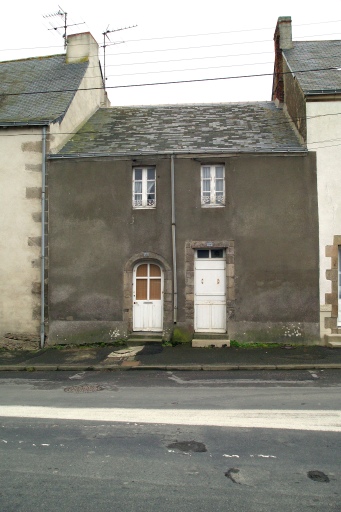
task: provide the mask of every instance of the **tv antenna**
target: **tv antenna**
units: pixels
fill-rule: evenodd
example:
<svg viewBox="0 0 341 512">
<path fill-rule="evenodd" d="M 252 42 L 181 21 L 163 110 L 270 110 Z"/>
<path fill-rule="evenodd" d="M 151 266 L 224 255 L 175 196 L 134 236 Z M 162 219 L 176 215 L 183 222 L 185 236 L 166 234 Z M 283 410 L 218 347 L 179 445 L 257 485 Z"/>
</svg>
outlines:
<svg viewBox="0 0 341 512">
<path fill-rule="evenodd" d="M 112 30 L 109 29 L 109 25 L 108 25 L 106 30 L 102 33 L 103 37 L 103 66 L 104 70 L 103 71 L 104 86 L 105 88 L 106 76 L 106 47 L 109 45 L 105 43 L 107 38 L 110 43 L 110 45 L 122 44 L 126 41 L 112 42 L 111 42 L 109 37 L 108 34 L 133 28 L 137 27 L 137 25 L 130 26 Z"/>
<path fill-rule="evenodd" d="M 63 37 L 64 41 L 64 49 L 66 49 L 67 45 L 67 29 L 68 27 L 78 25 L 86 23 L 84 22 L 72 24 L 67 25 L 67 12 L 65 12 L 61 6 L 58 6 L 59 8 L 58 12 L 53 13 L 42 16 L 45 18 L 50 18 L 58 16 L 62 18 L 64 23 L 63 26 L 55 27 L 53 26 L 51 22 L 50 21 L 51 28 L 47 30 L 53 30 L 57 31 L 60 29 L 64 29 Z"/>
</svg>

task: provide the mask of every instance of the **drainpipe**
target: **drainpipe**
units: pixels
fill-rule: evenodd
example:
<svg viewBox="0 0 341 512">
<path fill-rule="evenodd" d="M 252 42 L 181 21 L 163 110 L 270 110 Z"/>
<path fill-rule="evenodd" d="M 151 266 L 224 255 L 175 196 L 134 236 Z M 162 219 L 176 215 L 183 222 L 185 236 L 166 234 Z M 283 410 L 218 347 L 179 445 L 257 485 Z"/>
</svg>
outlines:
<svg viewBox="0 0 341 512">
<path fill-rule="evenodd" d="M 174 154 L 171 155 L 171 201 L 172 223 L 172 246 L 173 268 L 173 305 L 174 303 L 173 312 L 173 321 L 175 325 L 177 322 L 178 295 L 177 284 L 177 271 L 176 248 L 176 234 L 175 211 L 175 192 L 174 159 Z"/>
<path fill-rule="evenodd" d="M 41 312 L 40 316 L 41 320 L 40 329 L 40 348 L 44 348 L 45 338 L 45 217 L 46 195 L 46 126 L 43 126 L 42 131 L 42 186 L 41 209 Z"/>
</svg>

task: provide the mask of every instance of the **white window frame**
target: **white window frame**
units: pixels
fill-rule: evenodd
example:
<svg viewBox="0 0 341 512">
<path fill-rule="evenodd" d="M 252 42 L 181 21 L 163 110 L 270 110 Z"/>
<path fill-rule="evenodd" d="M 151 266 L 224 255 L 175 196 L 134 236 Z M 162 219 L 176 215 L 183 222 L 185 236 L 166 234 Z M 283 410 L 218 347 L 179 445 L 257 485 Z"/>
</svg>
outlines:
<svg viewBox="0 0 341 512">
<path fill-rule="evenodd" d="M 224 165 L 201 165 L 201 203 L 202 207 L 218 207 L 225 206 L 225 169 Z M 217 181 L 222 182 L 222 190 L 217 190 Z M 222 177 L 217 177 L 217 169 L 222 169 Z M 206 173 L 206 176 L 209 170 L 209 177 L 205 176 Z"/>
<path fill-rule="evenodd" d="M 133 168 L 132 199 L 132 204 L 134 209 L 152 208 L 156 208 L 156 171 L 155 167 L 150 166 L 146 167 L 137 167 Z M 154 183 L 154 190 L 153 194 L 154 198 L 148 197 L 148 184 Z M 148 180 L 148 171 L 152 171 L 150 170 L 154 171 L 154 180 Z M 136 171 L 142 171 L 142 180 L 136 180 Z M 136 191 L 136 184 L 141 181 L 142 187 L 141 193 Z M 136 195 L 141 196 L 141 200 L 136 198 Z"/>
</svg>

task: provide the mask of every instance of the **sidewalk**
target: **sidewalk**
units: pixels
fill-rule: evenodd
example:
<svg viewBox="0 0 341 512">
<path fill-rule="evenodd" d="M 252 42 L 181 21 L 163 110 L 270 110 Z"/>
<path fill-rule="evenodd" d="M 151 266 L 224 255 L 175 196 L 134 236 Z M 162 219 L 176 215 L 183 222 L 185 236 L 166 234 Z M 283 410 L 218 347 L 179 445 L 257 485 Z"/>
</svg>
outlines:
<svg viewBox="0 0 341 512">
<path fill-rule="evenodd" d="M 254 370 L 329 369 L 341 369 L 341 350 L 318 346 L 311 346 L 264 348 L 193 348 L 187 345 L 179 345 L 174 347 L 152 344 L 141 347 L 90 346 L 72 347 L 68 346 L 61 348 L 48 347 L 41 350 L 9 350 L 5 348 L 0 349 L 0 371 L 37 371 L 68 370 L 74 371 L 97 370 Z"/>
</svg>

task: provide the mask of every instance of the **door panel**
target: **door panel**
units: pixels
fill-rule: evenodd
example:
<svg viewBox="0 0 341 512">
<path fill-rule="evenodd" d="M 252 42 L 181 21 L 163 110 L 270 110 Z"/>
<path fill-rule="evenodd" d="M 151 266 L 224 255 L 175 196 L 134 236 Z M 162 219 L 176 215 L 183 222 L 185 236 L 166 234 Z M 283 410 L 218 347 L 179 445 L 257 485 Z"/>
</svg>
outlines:
<svg viewBox="0 0 341 512">
<path fill-rule="evenodd" d="M 225 260 L 195 260 L 195 332 L 212 332 L 221 333 L 226 332 L 226 297 Z"/>
<path fill-rule="evenodd" d="M 134 281 L 133 285 L 134 289 L 133 298 L 133 331 L 161 331 L 163 327 L 163 276 L 161 268 L 158 265 L 150 263 L 143 263 L 136 266 L 133 272 L 133 277 Z"/>
</svg>

